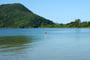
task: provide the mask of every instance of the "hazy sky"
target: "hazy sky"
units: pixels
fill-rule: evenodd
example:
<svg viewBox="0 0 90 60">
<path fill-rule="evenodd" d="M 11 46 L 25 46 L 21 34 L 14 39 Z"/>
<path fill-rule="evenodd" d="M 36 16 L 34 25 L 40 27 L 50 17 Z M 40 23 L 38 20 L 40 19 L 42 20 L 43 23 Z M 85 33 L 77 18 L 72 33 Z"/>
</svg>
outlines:
<svg viewBox="0 0 90 60">
<path fill-rule="evenodd" d="M 35 13 L 46 18 L 58 23 L 67 23 L 71 21 L 75 21 L 73 20 L 80 18 L 82 22 L 83 21 L 90 21 L 90 0 L 0 0 L 0 4 L 15 3 L 22 3 L 24 5 L 29 9 Z"/>
</svg>

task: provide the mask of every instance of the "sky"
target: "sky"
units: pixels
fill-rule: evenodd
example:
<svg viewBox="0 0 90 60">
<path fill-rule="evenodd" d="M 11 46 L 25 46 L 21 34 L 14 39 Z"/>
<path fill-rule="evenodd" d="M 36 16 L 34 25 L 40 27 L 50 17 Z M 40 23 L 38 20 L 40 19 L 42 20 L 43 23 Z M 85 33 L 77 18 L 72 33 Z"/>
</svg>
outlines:
<svg viewBox="0 0 90 60">
<path fill-rule="evenodd" d="M 75 20 L 76 19 L 81 19 L 81 21 L 90 21 L 90 0 L 0 0 L 0 6 L 2 4 L 6 4 L 19 3 L 23 4 L 25 6 L 30 10 L 36 14 L 37 14 L 43 17 L 52 21 L 56 23 L 68 23 Z"/>
</svg>

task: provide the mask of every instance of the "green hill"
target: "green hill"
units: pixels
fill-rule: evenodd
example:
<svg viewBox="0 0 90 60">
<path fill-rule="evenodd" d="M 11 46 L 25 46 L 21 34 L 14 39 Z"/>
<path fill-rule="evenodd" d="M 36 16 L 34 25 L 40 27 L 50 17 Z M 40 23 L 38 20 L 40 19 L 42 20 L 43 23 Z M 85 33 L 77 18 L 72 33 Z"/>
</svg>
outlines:
<svg viewBox="0 0 90 60">
<path fill-rule="evenodd" d="M 26 28 L 30 27 L 31 28 L 35 28 L 39 27 L 43 25 L 51 24 L 55 24 L 53 22 L 49 20 L 35 14 L 31 11 L 26 8 L 26 7 L 21 4 L 17 3 L 13 4 L 6 4 L 0 5 L 0 28 Z"/>
</svg>

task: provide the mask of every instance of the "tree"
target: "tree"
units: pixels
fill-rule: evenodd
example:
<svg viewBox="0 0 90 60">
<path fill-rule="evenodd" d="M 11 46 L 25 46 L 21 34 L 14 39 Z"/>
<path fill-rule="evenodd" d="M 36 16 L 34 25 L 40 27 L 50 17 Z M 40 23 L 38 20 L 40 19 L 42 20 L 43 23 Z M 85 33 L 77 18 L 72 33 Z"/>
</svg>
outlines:
<svg viewBox="0 0 90 60">
<path fill-rule="evenodd" d="M 76 19 L 75 22 L 74 22 L 76 27 L 80 27 L 81 20 L 80 19 Z"/>
</svg>

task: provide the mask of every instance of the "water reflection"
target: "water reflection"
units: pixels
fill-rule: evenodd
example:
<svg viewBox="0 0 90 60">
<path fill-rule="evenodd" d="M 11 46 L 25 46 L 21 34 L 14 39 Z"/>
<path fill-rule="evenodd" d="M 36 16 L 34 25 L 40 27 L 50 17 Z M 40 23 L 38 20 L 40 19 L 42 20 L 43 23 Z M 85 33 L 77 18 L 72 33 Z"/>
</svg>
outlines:
<svg viewBox="0 0 90 60">
<path fill-rule="evenodd" d="M 28 37 L 24 36 L 3 36 L 5 37 L 0 37 L 0 52 L 8 52 L 19 51 L 20 49 L 20 51 L 29 47 L 30 48 L 32 46 L 28 46 L 31 44 L 28 44 L 32 42 L 32 38 L 29 37 L 29 40 Z"/>
</svg>

